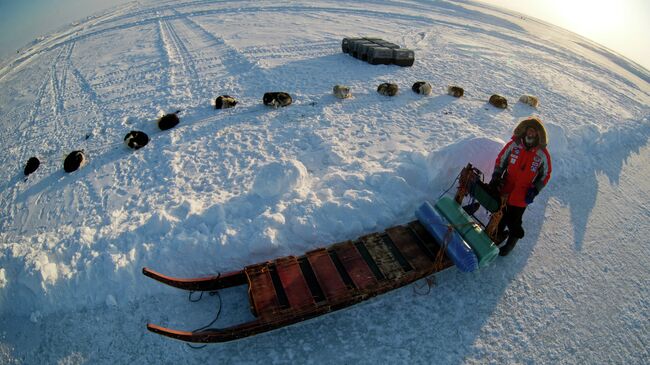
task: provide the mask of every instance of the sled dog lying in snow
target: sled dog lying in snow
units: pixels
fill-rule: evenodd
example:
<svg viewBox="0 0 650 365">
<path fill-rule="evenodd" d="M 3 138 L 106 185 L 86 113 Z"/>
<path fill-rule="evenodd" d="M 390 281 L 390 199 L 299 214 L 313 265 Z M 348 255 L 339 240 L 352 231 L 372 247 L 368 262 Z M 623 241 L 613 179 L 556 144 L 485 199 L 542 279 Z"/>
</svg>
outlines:
<svg viewBox="0 0 650 365">
<path fill-rule="evenodd" d="M 24 175 L 27 176 L 32 173 L 36 171 L 40 165 L 40 160 L 36 157 L 33 157 L 29 158 L 24 169 Z"/>
<path fill-rule="evenodd" d="M 462 97 L 464 94 L 464 89 L 460 87 L 454 86 L 448 86 L 447 90 L 447 94 L 457 98 Z"/>
<path fill-rule="evenodd" d="M 129 147 L 136 150 L 141 148 L 148 144 L 149 138 L 147 134 L 143 132 L 139 131 L 130 131 L 124 138 L 125 144 Z"/>
<path fill-rule="evenodd" d="M 417 93 L 422 95 L 426 95 L 426 96 L 430 95 L 432 91 L 432 87 L 430 83 L 423 81 L 417 81 L 419 82 L 415 82 L 412 86 L 412 90 Z"/>
<path fill-rule="evenodd" d="M 522 95 L 519 100 L 519 101 L 528 105 L 534 108 L 537 108 L 539 104 L 538 98 L 530 95 Z"/>
<path fill-rule="evenodd" d="M 284 107 L 290 105 L 292 102 L 292 97 L 288 93 L 282 92 L 266 92 L 263 97 L 263 103 L 268 106 L 276 107 Z"/>
<path fill-rule="evenodd" d="M 87 160 L 84 154 L 83 150 L 80 150 L 71 152 L 65 159 L 64 162 L 64 171 L 68 173 L 75 171 L 86 164 Z"/>
<path fill-rule="evenodd" d="M 496 94 L 493 94 L 489 99 L 489 103 L 498 108 L 504 109 L 507 108 L 507 102 L 506 98 Z"/>
<path fill-rule="evenodd" d="M 383 83 L 378 86 L 377 91 L 380 94 L 386 96 L 395 96 L 398 92 L 398 85 L 393 83 Z"/>
<path fill-rule="evenodd" d="M 161 130 L 167 130 L 172 128 L 179 124 L 180 120 L 177 114 L 181 111 L 176 111 L 175 113 L 165 114 L 164 116 L 160 117 L 158 121 L 158 125 Z"/>
<path fill-rule="evenodd" d="M 340 99 L 343 99 L 351 97 L 351 95 L 350 88 L 346 86 L 340 85 L 335 85 L 333 88 L 333 92 L 334 96 Z"/>
<path fill-rule="evenodd" d="M 235 107 L 238 102 L 232 97 L 228 95 L 222 95 L 218 97 L 217 97 L 215 101 L 215 109 L 225 109 Z"/>
</svg>

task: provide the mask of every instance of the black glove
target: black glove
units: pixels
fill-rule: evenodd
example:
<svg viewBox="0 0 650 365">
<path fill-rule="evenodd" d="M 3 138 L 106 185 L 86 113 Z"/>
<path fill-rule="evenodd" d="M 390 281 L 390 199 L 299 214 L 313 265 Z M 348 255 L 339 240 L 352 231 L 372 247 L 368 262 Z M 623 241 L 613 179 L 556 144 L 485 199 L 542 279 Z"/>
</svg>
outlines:
<svg viewBox="0 0 650 365">
<path fill-rule="evenodd" d="M 489 185 L 489 187 L 496 190 L 499 189 L 500 186 L 502 181 L 500 174 L 499 174 L 495 172 L 492 176 L 492 177 L 488 185 Z"/>
<path fill-rule="evenodd" d="M 532 188 L 529 188 L 526 194 L 525 199 L 526 204 L 531 204 L 534 200 L 534 199 L 538 194 L 539 193 L 537 189 L 534 187 L 530 187 Z"/>
</svg>

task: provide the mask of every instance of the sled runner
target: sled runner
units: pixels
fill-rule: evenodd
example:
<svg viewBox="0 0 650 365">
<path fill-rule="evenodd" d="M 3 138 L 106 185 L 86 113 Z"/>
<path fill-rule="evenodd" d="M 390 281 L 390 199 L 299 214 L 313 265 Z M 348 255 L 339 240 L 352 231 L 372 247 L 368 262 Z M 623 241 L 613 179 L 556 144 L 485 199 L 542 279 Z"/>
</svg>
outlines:
<svg viewBox="0 0 650 365">
<path fill-rule="evenodd" d="M 353 241 L 344 242 L 310 251 L 300 257 L 288 256 L 246 267 L 242 270 L 216 276 L 192 279 L 182 279 L 165 276 L 147 268 L 143 268 L 143 274 L 163 283 L 177 288 L 194 291 L 212 291 L 240 285 L 248 285 L 250 309 L 257 318 L 252 321 L 226 328 L 214 328 L 196 332 L 178 331 L 151 324 L 146 325 L 150 331 L 176 339 L 191 342 L 224 342 L 253 335 L 282 327 L 346 307 L 410 283 L 452 266 L 452 262 L 444 254 L 442 261 L 434 265 L 440 247 L 420 222 L 414 221 L 407 224 L 390 228 L 383 232 L 370 234 Z"/>
<path fill-rule="evenodd" d="M 211 291 L 244 285 L 248 287 L 250 309 L 256 318 L 251 321 L 224 328 L 210 328 L 192 332 L 175 330 L 152 324 L 147 325 L 148 330 L 161 335 L 184 341 L 202 343 L 225 342 L 250 336 L 289 325 L 347 307 L 426 277 L 456 264 L 461 271 L 473 271 L 488 264 L 497 256 L 498 250 L 476 222 L 465 213 L 457 201 L 449 197 L 442 197 L 433 207 L 427 203 L 423 204 L 416 213 L 418 220 L 386 229 L 382 232 L 372 233 L 351 241 L 346 241 L 310 251 L 300 256 L 288 256 L 248 266 L 241 270 L 208 277 L 188 279 L 177 278 L 164 275 L 143 267 L 143 274 L 160 282 L 181 289 L 192 291 Z M 477 170 L 466 167 L 463 171 L 457 198 L 476 191 Z"/>
</svg>

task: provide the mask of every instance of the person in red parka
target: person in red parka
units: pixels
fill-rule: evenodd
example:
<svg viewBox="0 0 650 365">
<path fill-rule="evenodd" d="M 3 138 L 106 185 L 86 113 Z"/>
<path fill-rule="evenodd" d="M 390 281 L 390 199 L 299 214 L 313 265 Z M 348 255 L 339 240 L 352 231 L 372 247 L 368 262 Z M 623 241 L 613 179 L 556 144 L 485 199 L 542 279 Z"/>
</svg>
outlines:
<svg viewBox="0 0 650 365">
<path fill-rule="evenodd" d="M 500 249 L 500 255 L 505 256 L 513 249 L 519 239 L 524 238 L 524 231 L 522 225 L 522 217 L 526 208 L 546 185 L 550 179 L 552 170 L 551 158 L 547 148 L 547 133 L 541 121 L 535 117 L 529 117 L 519 123 L 515 129 L 511 140 L 505 145 L 496 158 L 494 172 L 489 185 L 494 189 L 499 191 L 501 195 L 508 195 L 506 210 L 501 220 L 499 227 L 498 241 L 503 241 L 507 235 L 508 239 Z"/>
</svg>

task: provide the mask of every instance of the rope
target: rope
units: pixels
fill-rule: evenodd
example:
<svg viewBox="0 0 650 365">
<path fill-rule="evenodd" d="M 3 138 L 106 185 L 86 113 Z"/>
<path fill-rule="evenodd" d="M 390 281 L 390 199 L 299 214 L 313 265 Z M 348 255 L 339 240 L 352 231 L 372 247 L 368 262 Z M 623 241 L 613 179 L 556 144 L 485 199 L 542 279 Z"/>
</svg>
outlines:
<svg viewBox="0 0 650 365">
<path fill-rule="evenodd" d="M 459 175 L 459 185 L 456 193 L 454 198 L 457 203 L 461 204 L 463 199 L 469 192 L 469 186 L 473 181 L 478 174 L 472 166 L 469 164 L 462 169 Z"/>
<path fill-rule="evenodd" d="M 452 183 L 449 187 L 449 188 L 442 192 L 438 197 L 438 199 L 439 199 L 453 188 L 453 187 L 457 180 L 458 182 L 460 175 L 461 177 L 462 172 L 461 170 L 461 173 L 458 174 Z"/>
<path fill-rule="evenodd" d="M 497 212 L 493 213 L 487 226 L 485 230 L 488 236 L 494 241 L 496 241 L 498 232 L 498 228 L 503 215 L 506 208 L 508 197 L 506 194 L 501 197 L 501 204 L 499 209 Z"/>
<path fill-rule="evenodd" d="M 213 320 L 208 324 L 192 331 L 192 333 L 200 332 L 205 330 L 209 330 L 210 328 L 218 319 L 222 310 L 222 299 L 220 295 L 219 291 L 210 291 L 209 294 L 211 296 L 217 296 L 219 301 L 219 308 Z M 196 292 L 191 290 L 188 296 L 188 300 L 193 303 L 198 302 L 202 299 L 204 291 L 200 291 L 200 296 L 196 299 L 192 299 L 192 295 Z M 208 345 L 204 345 L 196 346 L 189 343 L 186 343 L 187 346 L 193 349 L 202 349 Z M 216 280 L 220 279 L 221 273 L 219 271 Z"/>
<path fill-rule="evenodd" d="M 449 224 L 447 227 L 447 231 L 443 240 L 442 247 L 438 251 L 434 260 L 433 266 L 434 272 L 431 276 L 424 278 L 425 282 L 424 284 L 420 286 L 414 285 L 413 288 L 414 293 L 418 295 L 428 295 L 433 287 L 437 285 L 435 274 L 440 271 L 444 268 L 443 264 L 446 250 L 451 239 L 451 235 L 453 231 L 456 226 Z M 428 287 L 426 292 L 419 291 L 424 288 L 425 284 Z"/>
<path fill-rule="evenodd" d="M 429 294 L 431 292 L 431 288 L 437 285 L 437 280 L 436 282 L 435 274 L 432 275 L 424 278 L 424 284 L 419 286 L 418 286 L 416 282 L 413 287 L 413 292 L 417 295 L 425 296 Z M 426 292 L 421 292 L 420 290 L 424 288 L 426 284 L 427 288 Z"/>
<path fill-rule="evenodd" d="M 218 291 L 209 292 L 209 295 L 212 296 L 216 295 L 219 300 L 219 308 L 216 315 L 212 321 L 208 324 L 192 331 L 192 333 L 200 332 L 209 329 L 218 319 L 222 310 L 222 299 Z M 196 346 L 189 343 L 186 343 L 187 346 L 193 349 L 201 349 L 207 346 L 207 345 Z M 190 294 L 190 302 L 196 302 L 200 301 L 203 295 L 203 291 L 197 300 L 192 300 L 191 297 L 193 291 Z"/>
<path fill-rule="evenodd" d="M 451 239 L 451 235 L 455 226 L 451 225 L 447 225 L 447 231 L 444 237 L 442 247 L 438 251 L 435 258 L 434 263 L 434 269 L 436 272 L 441 270 L 443 267 L 443 262 L 446 254 L 445 254 L 449 243 Z"/>
</svg>

